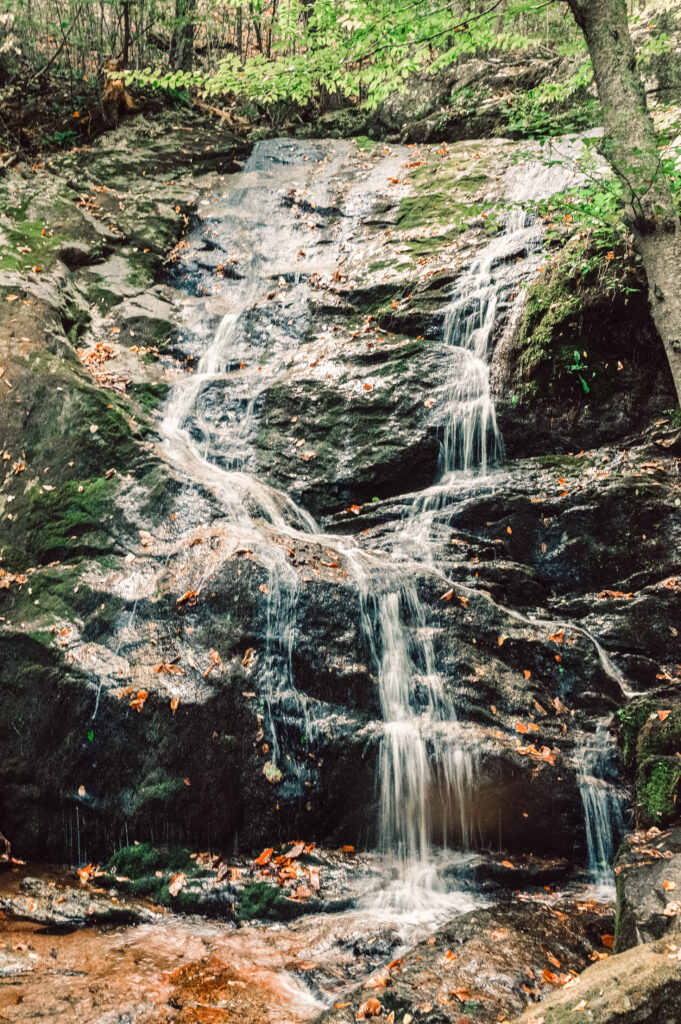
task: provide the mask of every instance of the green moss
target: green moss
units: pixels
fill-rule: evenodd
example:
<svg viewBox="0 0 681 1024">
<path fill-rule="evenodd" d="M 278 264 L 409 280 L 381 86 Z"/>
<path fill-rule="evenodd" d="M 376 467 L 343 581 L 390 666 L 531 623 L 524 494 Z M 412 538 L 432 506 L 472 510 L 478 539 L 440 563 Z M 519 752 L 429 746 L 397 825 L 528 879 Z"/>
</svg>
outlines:
<svg viewBox="0 0 681 1024">
<path fill-rule="evenodd" d="M 144 476 L 143 480 L 147 495 L 143 509 L 145 515 L 149 517 L 152 525 L 156 526 L 167 520 L 173 509 L 176 484 L 169 479 L 165 465 L 153 468 Z"/>
<path fill-rule="evenodd" d="M 296 908 L 282 896 L 278 888 L 264 882 L 260 882 L 245 886 L 239 901 L 237 917 L 242 920 L 260 919 L 265 920 L 283 920 L 295 916 Z"/>
<path fill-rule="evenodd" d="M 616 394 L 626 393 L 628 403 L 635 406 L 649 402 L 650 380 L 658 354 L 646 361 L 640 337 L 640 324 L 648 315 L 641 296 L 627 285 L 621 288 L 614 268 L 601 256 L 590 251 L 587 243 L 571 243 L 541 278 L 528 289 L 523 316 L 514 345 L 519 380 L 514 389 L 520 402 L 541 401 L 552 405 L 567 401 L 610 402 Z M 625 375 L 618 373 L 624 363 L 630 372 Z"/>
<path fill-rule="evenodd" d="M 19 210 L 10 211 L 12 218 L 12 225 L 5 231 L 6 243 L 0 250 L 0 270 L 26 272 L 37 266 L 43 271 L 49 270 L 56 260 L 55 252 L 62 239 L 42 233 L 44 229 L 44 221 L 30 221 L 21 218 Z M 29 247 L 30 252 L 23 253 L 18 250 Z"/>
<path fill-rule="evenodd" d="M 127 894 L 139 899 L 146 899 L 160 906 L 167 907 L 177 913 L 191 914 L 201 912 L 203 892 L 182 890 L 177 895 L 172 896 L 169 891 L 169 886 L 172 880 L 172 872 L 164 872 L 160 877 L 155 874 L 143 876 L 128 882 L 117 881 L 115 877 L 111 875 L 105 879 L 108 883 L 122 890 Z"/>
<path fill-rule="evenodd" d="M 360 135 L 353 138 L 358 148 L 363 151 L 370 151 L 378 144 L 366 135 Z"/>
<path fill-rule="evenodd" d="M 52 638 L 52 634 L 47 630 L 36 630 L 32 631 L 28 631 L 28 635 L 33 639 L 45 646 L 49 646 L 50 642 Z"/>
<path fill-rule="evenodd" d="M 643 761 L 639 768 L 637 780 L 637 789 L 639 816 L 640 822 L 644 827 L 654 825 L 664 827 L 672 822 L 678 815 L 677 802 L 677 793 L 681 775 L 681 759 L 669 757 L 650 757 Z"/>
<path fill-rule="evenodd" d="M 133 880 L 129 886 L 126 886 L 126 890 L 132 895 L 138 898 L 148 899 L 159 905 L 166 906 L 170 904 L 170 895 L 168 891 L 168 887 L 169 883 L 167 878 L 153 876 L 146 876 Z"/>
<path fill-rule="evenodd" d="M 115 479 L 98 478 L 80 485 L 75 481 L 66 481 L 51 493 L 34 486 L 27 492 L 22 502 L 21 517 L 18 524 L 23 529 L 22 544 L 4 550 L 6 564 L 21 570 L 27 565 L 44 563 L 87 550 L 104 551 L 111 548 L 112 542 L 107 526 L 113 519 L 114 498 L 117 488 Z"/>
<path fill-rule="evenodd" d="M 154 846 L 145 842 L 124 847 L 113 854 L 105 868 L 110 874 L 126 876 L 133 881 L 153 876 L 156 871 L 165 871 L 175 873 L 195 874 L 197 870 L 195 864 L 190 858 L 190 850 L 177 846 Z"/>
<path fill-rule="evenodd" d="M 646 701 L 639 703 L 633 703 L 618 710 L 616 714 L 619 726 L 625 765 L 630 768 L 634 766 L 636 759 L 637 747 L 639 734 L 648 719 L 653 707 L 651 703 Z"/>
<path fill-rule="evenodd" d="M 396 219 L 396 226 L 401 230 L 410 230 L 439 225 L 448 226 L 453 225 L 459 234 L 468 229 L 472 221 L 478 218 L 484 213 L 488 216 L 493 213 L 495 208 L 490 204 L 462 200 L 461 197 L 447 191 L 431 191 L 426 194 L 419 193 L 405 197 L 401 200 Z"/>
<path fill-rule="evenodd" d="M 670 713 L 663 721 L 656 715 L 645 723 L 641 729 L 638 744 L 638 758 L 642 759 L 653 754 L 675 756 L 678 751 L 681 755 L 681 706 L 673 704 L 669 707 Z M 656 710 L 660 706 L 658 702 L 653 708 L 651 704 L 651 710 Z"/>
<path fill-rule="evenodd" d="M 37 460 L 51 466 L 54 473 L 60 465 L 64 469 L 68 461 L 74 462 L 73 474 L 83 478 L 98 477 L 112 468 L 129 470 L 140 453 L 130 420 L 131 409 L 126 399 L 111 392 L 98 389 L 66 372 L 51 380 L 43 373 L 32 399 L 31 414 L 28 418 L 24 435 L 24 444 L 29 468 Z M 54 444 L 55 431 L 63 441 L 57 449 Z M 36 373 L 42 367 L 32 367 Z M 62 389 L 57 393 L 56 384 Z"/>
<path fill-rule="evenodd" d="M 13 614 L 21 619 L 31 619 L 37 617 L 41 620 L 48 621 L 59 619 L 71 620 L 74 616 L 74 586 L 78 577 L 71 571 L 48 570 L 32 574 L 29 578 L 29 583 L 16 592 L 16 602 L 13 608 Z M 53 638 L 47 633 L 47 644 Z M 30 585 L 31 594 L 27 593 Z"/>
<path fill-rule="evenodd" d="M 441 255 L 444 247 L 451 245 L 462 232 L 466 230 L 468 224 L 459 224 L 453 228 L 433 234 L 417 237 L 411 237 L 400 241 L 400 245 L 410 257 L 424 257 L 433 254 Z"/>
<path fill-rule="evenodd" d="M 559 272 L 531 286 L 528 291 L 520 337 L 521 350 L 519 364 L 525 376 L 530 377 L 539 372 L 547 361 L 552 361 L 565 344 L 574 347 L 574 317 L 579 311 L 579 298 L 572 292 L 565 276 Z"/>
<path fill-rule="evenodd" d="M 170 389 L 168 384 L 162 383 L 143 383 L 132 383 L 129 388 L 129 393 L 142 407 L 145 413 L 149 414 L 159 408 L 165 400 Z"/>
<path fill-rule="evenodd" d="M 146 780 L 136 793 L 133 804 L 136 813 L 143 809 L 146 813 L 160 809 L 162 813 L 172 802 L 179 804 L 186 796 L 186 788 L 182 779 L 178 778 L 163 778 L 153 782 L 153 772 L 152 781 Z"/>
</svg>

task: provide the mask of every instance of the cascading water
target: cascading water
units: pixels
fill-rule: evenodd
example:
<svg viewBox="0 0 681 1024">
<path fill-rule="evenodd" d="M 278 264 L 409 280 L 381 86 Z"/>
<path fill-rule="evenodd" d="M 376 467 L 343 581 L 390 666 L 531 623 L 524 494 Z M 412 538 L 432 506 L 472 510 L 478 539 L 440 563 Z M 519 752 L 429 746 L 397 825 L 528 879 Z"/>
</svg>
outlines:
<svg viewBox="0 0 681 1024">
<path fill-rule="evenodd" d="M 383 910 L 433 914 L 433 904 L 439 901 L 444 912 L 448 907 L 442 902 L 445 889 L 434 848 L 446 849 L 453 835 L 464 850 L 472 839 L 468 810 L 475 756 L 461 743 L 460 728 L 436 663 L 436 656 L 427 621 L 426 608 L 413 581 L 406 575 L 398 589 L 371 590 L 371 576 L 362 576 L 362 626 L 370 648 L 378 681 L 384 723 L 378 763 L 379 815 L 379 842 L 383 853 L 396 865 L 394 884 L 380 894 L 379 905 Z M 379 577 L 379 586 L 386 587 L 385 567 Z"/>
<path fill-rule="evenodd" d="M 166 457 L 184 474 L 214 493 L 237 548 L 248 548 L 269 571 L 266 643 L 258 677 L 269 714 L 273 764 L 281 757 L 275 722 L 296 699 L 308 715 L 305 699 L 295 691 L 292 663 L 299 577 L 287 559 L 285 538 L 317 540 L 342 553 L 358 584 L 363 630 L 379 686 L 383 725 L 378 764 L 380 846 L 396 863 L 396 885 L 386 899 L 391 908 L 420 907 L 431 912 L 445 891 L 434 848 L 445 849 L 452 841 L 463 850 L 476 839 L 470 808 L 477 759 L 439 673 L 427 606 L 419 594 L 413 563 L 429 566 L 435 581 L 448 583 L 437 565 L 433 535 L 453 498 L 485 476 L 501 456 L 502 449 L 490 390 L 488 357 L 500 307 L 538 264 L 542 228 L 519 207 L 508 215 L 502 232 L 487 243 L 469 271 L 460 277 L 445 318 L 442 349 L 460 355 L 463 369 L 444 381 L 434 398 L 435 420 L 442 440 L 439 479 L 431 488 L 406 498 L 406 513 L 387 550 L 370 552 L 348 539 L 321 535 L 312 517 L 287 495 L 264 484 L 251 473 L 253 432 L 259 396 L 293 362 L 292 350 L 305 327 L 310 274 L 333 273 L 340 262 L 353 260 L 352 235 L 359 230 L 398 154 L 386 158 L 365 177 L 362 188 L 342 197 L 343 215 L 323 246 L 309 240 L 318 227 L 313 211 L 332 202 L 332 180 L 345 174 L 347 143 L 326 147 L 327 158 L 312 144 L 277 141 L 257 144 L 239 179 L 239 186 L 226 193 L 214 230 L 228 232 L 238 273 L 223 283 L 222 320 L 195 373 L 174 387 L 163 422 Z M 281 294 L 282 312 L 275 332 L 258 331 L 258 305 L 274 281 Z M 220 387 L 220 409 L 227 404 L 228 430 L 224 438 L 217 433 L 211 395 Z M 282 196 L 296 195 L 297 216 L 282 215 Z M 594 819 L 595 798 L 587 797 L 584 808 Z M 596 838 L 593 858 L 608 857 Z M 305 217 L 297 203 L 298 193 L 305 195 Z"/>
<path fill-rule="evenodd" d="M 428 632 L 426 610 L 407 571 L 398 588 L 373 596 L 363 580 L 363 622 L 379 680 L 384 726 L 380 757 L 380 836 L 383 849 L 397 855 L 402 885 L 395 887 L 398 901 L 424 899 L 424 890 L 434 894 L 444 888 L 432 847 L 446 848 L 451 835 L 464 851 L 474 839 L 474 822 L 471 816 L 471 797 L 477 763 L 437 669 L 435 653 Z M 458 284 L 444 318 L 443 346 L 461 350 L 464 364 L 452 381 L 447 379 L 436 396 L 437 417 L 442 437 L 439 478 L 432 487 L 412 497 L 406 519 L 395 535 L 393 550 L 437 567 L 431 530 L 435 516 L 474 475 L 484 475 L 500 457 L 502 449 L 490 387 L 488 361 L 499 305 L 530 270 L 541 247 L 541 228 L 521 209 L 509 213 L 503 234 L 493 239 Z"/>
<path fill-rule="evenodd" d="M 600 886 L 612 886 L 614 879 L 612 867 L 618 839 L 624 834 L 623 808 L 624 798 L 619 788 L 616 772 L 616 744 L 606 722 L 600 724 L 582 753 L 579 775 L 579 789 L 583 807 L 589 872 L 593 882 Z"/>
<path fill-rule="evenodd" d="M 446 344 L 463 349 L 467 356 L 463 371 L 458 378 L 448 385 L 439 407 L 439 417 L 443 433 L 441 460 L 441 478 L 455 471 L 486 473 L 502 456 L 502 444 L 497 425 L 489 378 L 489 358 L 491 341 L 496 324 L 499 304 L 506 293 L 528 274 L 533 257 L 541 250 L 542 233 L 535 218 L 519 208 L 507 214 L 503 232 L 489 244 L 467 274 L 457 284 L 456 293 L 445 315 L 444 340 Z M 519 269 L 516 259 L 523 265 Z"/>
</svg>

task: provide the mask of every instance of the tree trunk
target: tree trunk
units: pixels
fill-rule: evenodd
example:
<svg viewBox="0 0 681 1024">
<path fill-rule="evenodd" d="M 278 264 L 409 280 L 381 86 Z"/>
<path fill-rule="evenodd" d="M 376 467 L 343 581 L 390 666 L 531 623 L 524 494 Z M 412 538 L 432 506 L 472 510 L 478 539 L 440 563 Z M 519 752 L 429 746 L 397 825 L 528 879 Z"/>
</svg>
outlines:
<svg viewBox="0 0 681 1024">
<path fill-rule="evenodd" d="M 123 67 L 128 69 L 129 65 L 130 33 L 130 23 L 129 4 L 130 0 L 124 0 L 123 7 L 123 54 L 122 52 Z"/>
<path fill-rule="evenodd" d="M 497 15 L 494 28 L 495 34 L 500 34 L 503 30 L 505 13 L 507 4 L 507 0 L 502 0 L 502 1 L 497 9 Z"/>
<path fill-rule="evenodd" d="M 622 184 L 626 206 L 626 220 L 632 231 L 646 271 L 652 315 L 664 345 L 678 397 L 681 404 L 681 224 L 668 183 L 661 167 L 657 136 L 646 103 L 644 87 L 637 69 L 635 51 L 628 29 L 626 0 L 566 0 L 585 36 L 604 113 L 604 136 L 600 148 Z"/>
<path fill-rule="evenodd" d="M 260 20 L 260 15 L 256 13 L 253 3 L 249 2 L 250 21 L 253 27 L 259 52 L 263 54 L 263 44 Z"/>
<path fill-rule="evenodd" d="M 241 2 L 238 3 L 236 14 L 236 47 L 238 55 L 241 56 L 243 52 L 243 10 Z"/>
<path fill-rule="evenodd" d="M 175 0 L 175 18 L 176 22 L 172 36 L 170 52 L 170 61 L 173 69 L 187 71 L 191 70 L 193 62 L 194 30 L 194 17 L 196 5 L 196 0 Z"/>
</svg>

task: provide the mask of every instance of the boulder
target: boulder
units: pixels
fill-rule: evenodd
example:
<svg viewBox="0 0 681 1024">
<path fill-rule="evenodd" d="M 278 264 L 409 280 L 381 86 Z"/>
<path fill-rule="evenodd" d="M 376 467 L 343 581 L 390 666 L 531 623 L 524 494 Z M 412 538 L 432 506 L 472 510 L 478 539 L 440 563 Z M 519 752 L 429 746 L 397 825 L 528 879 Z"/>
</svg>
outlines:
<svg viewBox="0 0 681 1024">
<path fill-rule="evenodd" d="M 157 915 L 139 904 L 124 902 L 114 897 L 110 897 L 87 888 L 77 889 L 48 882 L 38 878 L 26 877 L 20 883 L 19 892 L 0 896 L 0 909 L 10 918 L 30 921 L 51 927 L 74 929 L 103 924 L 134 924 L 155 919 Z"/>
<path fill-rule="evenodd" d="M 585 1024 L 677 1024 L 681 1017 L 681 959 L 678 954 L 678 948 L 664 941 L 638 946 L 594 964 L 583 972 L 574 985 L 560 989 L 513 1021 L 513 1024 L 572 1024 L 577 1019 Z"/>
<path fill-rule="evenodd" d="M 645 694 L 638 696 L 618 712 L 618 722 L 626 766 L 634 779 L 636 822 L 640 829 L 664 828 L 677 822 L 679 817 L 678 797 L 681 791 L 681 702 L 675 682 L 660 683 L 659 679 L 672 680 L 675 669 L 673 660 L 678 649 L 677 627 L 671 623 L 678 620 L 678 611 L 675 607 L 681 593 L 681 578 L 669 576 L 658 585 L 653 614 L 658 623 L 659 637 L 666 648 L 664 661 L 656 673 L 656 682 Z"/>
<path fill-rule="evenodd" d="M 617 913 L 615 937 L 615 950 L 619 953 L 631 947 L 663 938 L 677 937 L 681 931 L 681 827 L 672 828 L 662 833 L 654 827 L 645 832 L 638 832 L 626 837 L 618 853 L 615 865 L 617 893 Z"/>
</svg>

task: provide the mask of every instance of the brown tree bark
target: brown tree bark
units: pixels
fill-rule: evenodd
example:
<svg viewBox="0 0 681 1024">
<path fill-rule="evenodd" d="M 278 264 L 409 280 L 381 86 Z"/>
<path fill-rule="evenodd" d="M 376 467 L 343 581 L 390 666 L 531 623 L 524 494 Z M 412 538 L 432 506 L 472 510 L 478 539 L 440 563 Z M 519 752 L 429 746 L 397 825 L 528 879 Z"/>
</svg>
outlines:
<svg viewBox="0 0 681 1024">
<path fill-rule="evenodd" d="M 123 67 L 128 69 L 129 65 L 130 37 L 130 13 L 129 8 L 130 0 L 124 0 L 123 5 L 123 54 L 122 52 Z"/>
<path fill-rule="evenodd" d="M 635 51 L 628 28 L 626 0 L 566 0 L 584 34 L 591 58 L 600 100 L 604 111 L 604 136 L 600 148 L 622 184 L 626 206 L 626 216 L 647 274 L 652 315 L 664 345 L 678 397 L 681 404 L 681 224 L 668 183 L 661 168 L 658 142 L 652 119 L 647 107 L 644 87 L 637 68 Z"/>
<path fill-rule="evenodd" d="M 235 30 L 236 38 L 236 47 L 238 55 L 241 56 L 243 52 L 243 11 L 242 4 L 240 2 L 236 12 L 236 26 Z"/>
</svg>

